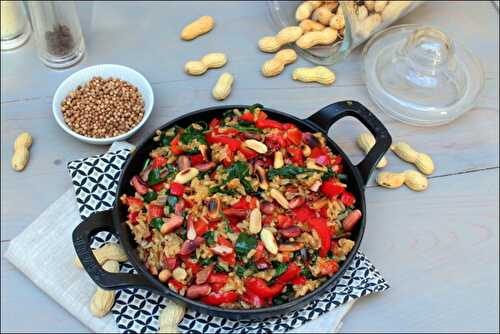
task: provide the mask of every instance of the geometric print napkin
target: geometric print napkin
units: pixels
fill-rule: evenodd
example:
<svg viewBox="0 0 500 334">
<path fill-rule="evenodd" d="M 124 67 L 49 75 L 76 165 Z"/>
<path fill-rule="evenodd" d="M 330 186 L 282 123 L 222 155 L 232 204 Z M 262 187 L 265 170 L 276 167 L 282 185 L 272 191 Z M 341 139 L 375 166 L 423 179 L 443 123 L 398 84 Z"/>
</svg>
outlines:
<svg viewBox="0 0 500 334">
<path fill-rule="evenodd" d="M 283 333 L 296 328 L 332 310 L 338 306 L 371 293 L 384 291 L 390 287 L 378 271 L 362 253 L 358 252 L 353 262 L 335 286 L 329 291 L 319 298 L 302 308 L 279 317 L 272 317 L 262 321 L 254 321 L 242 320 L 238 321 L 215 317 L 194 311 L 188 310 L 178 327 L 182 333 Z M 117 197 L 116 189 L 122 168 L 131 151 L 127 149 L 90 157 L 69 162 L 67 166 L 71 176 L 81 218 L 84 219 L 94 212 L 110 209 Z M 156 332 L 158 328 L 158 318 L 160 310 L 167 306 L 165 298 L 153 292 L 147 290 L 134 288 L 127 288 L 116 291 L 116 301 L 112 311 L 118 328 L 124 333 L 137 333 Z M 98 248 L 108 242 L 119 242 L 110 232 L 100 232 L 95 236 L 92 244 L 92 248 Z M 120 272 L 135 273 L 135 269 L 129 262 L 121 264 Z"/>
</svg>

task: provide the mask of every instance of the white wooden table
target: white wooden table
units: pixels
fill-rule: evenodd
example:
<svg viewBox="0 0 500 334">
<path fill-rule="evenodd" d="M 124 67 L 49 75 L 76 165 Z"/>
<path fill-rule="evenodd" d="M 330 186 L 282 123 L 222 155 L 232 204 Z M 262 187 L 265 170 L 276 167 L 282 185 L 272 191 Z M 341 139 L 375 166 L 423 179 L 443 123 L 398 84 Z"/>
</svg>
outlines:
<svg viewBox="0 0 500 334">
<path fill-rule="evenodd" d="M 367 191 L 368 223 L 362 249 L 393 286 L 388 292 L 359 299 L 345 321 L 342 331 L 498 331 L 499 231 L 499 137 L 498 12 L 490 2 L 469 3 L 465 2 L 426 3 L 400 22 L 427 23 L 448 32 L 480 58 L 484 66 L 486 82 L 476 108 L 449 125 L 431 128 L 419 128 L 405 125 L 388 118 L 370 100 L 362 80 L 359 50 L 344 62 L 333 67 L 337 74 L 337 81 L 331 88 L 295 82 L 290 79 L 293 67 L 309 65 L 301 59 L 276 78 L 264 79 L 259 72 L 261 63 L 271 56 L 257 51 L 256 40 L 273 32 L 265 2 L 245 3 L 93 3 L 79 3 L 79 10 L 87 46 L 86 58 L 78 66 L 64 71 L 54 71 L 44 67 L 37 57 L 33 38 L 21 49 L 1 55 L 1 246 L 3 255 L 11 240 L 72 185 L 64 163 L 72 159 L 104 152 L 108 148 L 84 144 L 68 136 L 56 124 L 51 115 L 51 97 L 59 83 L 76 70 L 93 64 L 114 63 L 130 66 L 145 75 L 152 84 L 156 98 L 154 112 L 143 131 L 131 140 L 134 144 L 159 124 L 187 112 L 219 103 L 210 98 L 210 90 L 220 71 L 210 71 L 202 77 L 190 77 L 183 73 L 183 64 L 190 59 L 199 59 L 205 52 L 226 52 L 230 60 L 224 70 L 232 72 L 236 79 L 232 95 L 223 104 L 251 104 L 257 102 L 304 118 L 326 105 L 338 100 L 355 99 L 367 106 L 385 123 L 395 140 L 403 140 L 428 153 L 435 159 L 438 171 L 431 177 L 429 190 L 423 193 L 414 193 L 407 189 L 387 190 L 370 185 Z M 48 331 L 81 332 L 87 329 L 37 288 L 2 257 L 1 280 L 1 331 Z M 30 163 L 24 173 L 16 173 L 9 167 L 14 139 L 20 131 L 29 131 L 34 137 Z M 354 144 L 355 137 L 362 129 L 358 123 L 346 119 L 329 132 L 356 163 L 362 155 Z M 178 37 L 181 26 L 200 15 L 213 15 L 218 23 L 213 32 L 192 42 L 181 42 Z M 389 170 L 399 171 L 409 166 L 389 153 Z"/>
</svg>

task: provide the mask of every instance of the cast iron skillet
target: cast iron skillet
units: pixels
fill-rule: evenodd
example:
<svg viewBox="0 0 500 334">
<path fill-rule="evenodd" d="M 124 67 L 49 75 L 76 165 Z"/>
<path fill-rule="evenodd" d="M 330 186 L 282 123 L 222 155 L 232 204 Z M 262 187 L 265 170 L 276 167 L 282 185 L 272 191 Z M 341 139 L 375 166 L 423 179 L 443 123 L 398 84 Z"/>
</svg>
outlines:
<svg viewBox="0 0 500 334">
<path fill-rule="evenodd" d="M 149 273 L 138 256 L 134 239 L 127 226 L 123 223 L 126 219 L 127 209 L 119 200 L 115 200 L 113 209 L 96 213 L 77 226 L 73 233 L 73 243 L 77 254 L 87 272 L 97 285 L 105 289 L 116 289 L 134 287 L 155 291 L 165 297 L 186 304 L 189 308 L 212 315 L 232 319 L 261 319 L 286 313 L 300 308 L 328 291 L 342 275 L 351 263 L 358 249 L 364 233 L 366 212 L 364 190 L 372 171 L 392 143 L 390 134 L 380 121 L 360 103 L 353 101 L 342 101 L 327 106 L 306 119 L 302 119 L 268 108 L 263 109 L 274 120 L 296 124 L 302 131 L 320 132 L 324 134 L 333 153 L 340 154 L 344 160 L 344 171 L 348 176 L 348 188 L 356 197 L 356 207 L 360 209 L 363 215 L 352 234 L 355 245 L 338 272 L 313 292 L 285 304 L 265 308 L 244 310 L 238 309 L 225 309 L 204 304 L 198 301 L 189 299 L 174 292 Z M 346 116 L 353 116 L 366 126 L 376 139 L 376 144 L 359 164 L 353 165 L 342 150 L 327 136 L 328 130 L 333 123 Z M 91 237 L 101 231 L 107 231 L 117 234 L 121 244 L 139 274 L 109 273 L 103 270 L 96 260 L 90 248 Z M 132 176 L 139 173 L 148 154 L 158 144 L 151 139 L 155 136 L 154 132 L 136 148 L 126 163 L 117 187 L 117 199 L 124 193 L 134 193 L 129 181 Z M 187 126 L 194 122 L 203 120 L 208 123 L 213 117 L 220 117 L 225 110 L 236 108 L 241 110 L 249 106 L 241 105 L 213 107 L 196 111 L 180 117 L 163 125 L 160 129 L 164 130 L 174 125 Z"/>
</svg>

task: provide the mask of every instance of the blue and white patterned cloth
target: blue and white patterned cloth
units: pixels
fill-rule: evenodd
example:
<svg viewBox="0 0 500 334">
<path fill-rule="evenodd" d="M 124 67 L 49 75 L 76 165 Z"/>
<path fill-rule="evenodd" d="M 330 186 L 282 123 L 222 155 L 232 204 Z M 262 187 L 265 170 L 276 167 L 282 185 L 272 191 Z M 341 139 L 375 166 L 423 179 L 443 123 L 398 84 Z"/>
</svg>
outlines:
<svg viewBox="0 0 500 334">
<path fill-rule="evenodd" d="M 346 270 L 343 276 L 331 290 L 305 307 L 301 309 L 279 317 L 273 317 L 260 322 L 252 321 L 237 321 L 211 316 L 194 311 L 188 310 L 184 318 L 178 326 L 182 332 L 191 333 L 204 333 L 208 332 L 219 333 L 283 333 L 300 326 L 318 317 L 340 305 L 373 292 L 382 292 L 390 287 L 378 271 L 362 253 L 358 252 L 350 267 Z M 127 148 L 119 151 L 77 160 L 69 162 L 67 166 L 71 175 L 81 218 L 85 219 L 94 212 L 107 210 L 111 208 L 117 196 L 116 189 L 122 168 L 131 151 Z M 118 328 L 124 333 L 135 333 L 156 332 L 158 328 L 158 317 L 160 310 L 164 308 L 166 304 L 165 298 L 153 292 L 141 289 L 128 288 L 117 291 L 115 304 L 112 310 Z M 92 247 L 97 248 L 108 242 L 118 242 L 114 235 L 107 232 L 101 232 L 95 236 Z M 125 263 L 121 265 L 121 272 L 135 273 L 135 270 L 130 263 Z"/>
</svg>

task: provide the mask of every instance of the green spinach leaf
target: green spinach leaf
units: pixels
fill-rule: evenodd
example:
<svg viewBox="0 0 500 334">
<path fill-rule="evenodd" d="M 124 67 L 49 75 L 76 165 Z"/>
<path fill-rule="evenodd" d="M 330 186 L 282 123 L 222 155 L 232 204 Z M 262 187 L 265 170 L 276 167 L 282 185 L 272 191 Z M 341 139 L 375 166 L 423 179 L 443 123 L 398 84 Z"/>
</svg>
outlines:
<svg viewBox="0 0 500 334">
<path fill-rule="evenodd" d="M 257 246 L 257 241 L 256 237 L 255 237 L 243 232 L 241 232 L 238 236 L 238 237 L 235 244 L 235 248 L 236 254 L 240 257 L 245 257 L 251 249 L 255 249 Z"/>
<path fill-rule="evenodd" d="M 204 232 L 203 236 L 208 246 L 213 246 L 215 243 L 215 232 L 213 231 L 209 231 L 205 233 Z"/>
<path fill-rule="evenodd" d="M 156 229 L 159 230 L 160 230 L 161 227 L 164 223 L 162 219 L 157 217 L 155 218 L 153 218 L 151 222 L 151 226 Z"/>
<path fill-rule="evenodd" d="M 148 203 L 156 199 L 157 197 L 157 193 L 153 191 L 151 191 L 142 196 L 144 200 L 147 204 Z"/>
<path fill-rule="evenodd" d="M 300 174 L 307 173 L 318 172 L 316 171 L 317 170 L 300 167 L 293 165 L 289 165 L 284 167 L 275 169 L 276 168 L 271 168 L 268 172 L 268 177 L 271 179 L 275 177 L 276 176 L 281 176 L 287 178 L 293 178 Z"/>
</svg>

